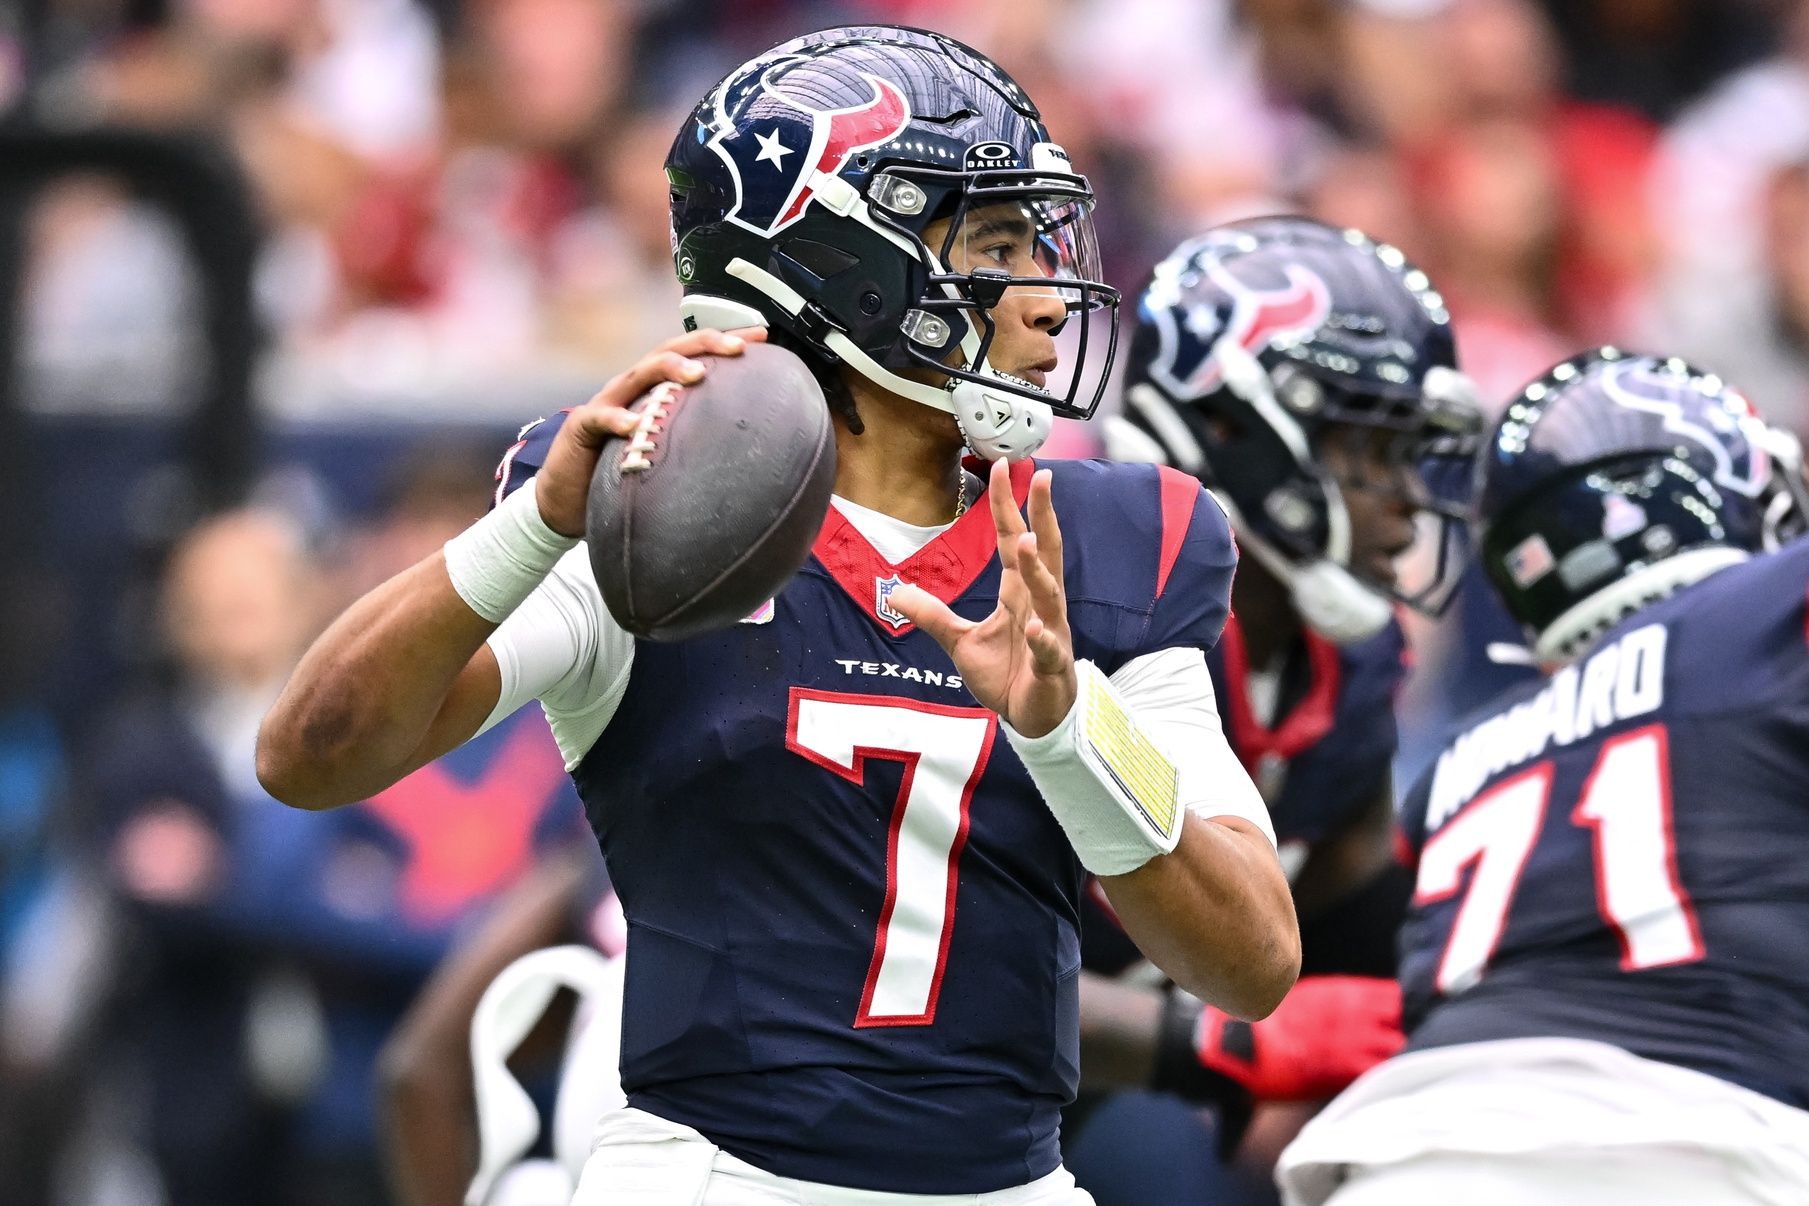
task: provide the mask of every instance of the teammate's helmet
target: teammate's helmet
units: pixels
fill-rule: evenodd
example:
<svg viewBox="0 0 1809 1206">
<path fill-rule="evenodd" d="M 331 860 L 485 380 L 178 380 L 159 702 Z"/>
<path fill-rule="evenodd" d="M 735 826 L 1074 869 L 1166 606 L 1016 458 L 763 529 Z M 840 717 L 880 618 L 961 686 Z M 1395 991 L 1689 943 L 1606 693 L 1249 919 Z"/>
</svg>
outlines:
<svg viewBox="0 0 1809 1206">
<path fill-rule="evenodd" d="M 1481 426 L 1472 386 L 1458 371 L 1448 313 L 1426 276 L 1393 247 L 1304 217 L 1276 216 L 1229 223 L 1181 244 L 1156 270 L 1139 303 L 1126 376 L 1125 418 L 1110 425 L 1108 449 L 1122 459 L 1159 459 L 1201 477 L 1229 507 L 1241 541 L 1290 585 L 1305 620 L 1336 641 L 1360 639 L 1386 624 L 1396 599 L 1435 613 L 1449 597 L 1460 567 L 1453 548 L 1467 514 L 1459 498 L 1441 499 L 1425 489 L 1418 470 L 1432 456 L 1466 456 Z M 1438 563 L 1422 587 L 1406 592 L 1350 566 L 1351 528 L 1340 485 L 1316 458 L 1316 438 L 1330 424 L 1356 424 L 1396 433 L 1388 452 L 1396 488 L 1411 489 L 1414 507 L 1440 520 Z"/>
<path fill-rule="evenodd" d="M 1746 398 L 1721 378 L 1680 360 L 1630 354 L 1609 347 L 1578 355 L 1553 367 L 1513 400 L 1478 456 L 1476 485 L 1478 541 L 1483 568 L 1511 614 L 1526 627 L 1536 656 L 1545 663 L 1569 660 L 1625 615 L 1731 563 L 1777 546 L 1802 532 L 1809 509 L 1802 476 L 1801 450 L 1794 436 L 1766 425 Z"/>
<path fill-rule="evenodd" d="M 785 43 L 737 68 L 709 93 L 682 128 L 667 158 L 676 267 L 683 289 L 686 327 L 764 325 L 782 329 L 830 363 L 843 362 L 889 391 L 955 414 L 972 449 L 986 457 L 1029 455 L 1049 434 L 1051 412 L 1086 419 L 1102 394 L 1116 339 L 1116 291 L 1101 283 L 1090 186 L 1050 137 L 1029 97 L 994 62 L 950 38 L 889 25 L 823 30 Z M 995 331 L 990 311 L 1014 284 L 1054 292 L 1064 300 L 1065 389 L 1047 390 L 991 369 L 986 356 Z M 980 224 L 963 221 L 980 208 L 1025 224 L 1034 239 L 1038 276 L 985 267 L 954 272 L 959 242 Z M 926 227 L 950 219 L 947 237 L 927 245 Z M 943 384 L 924 383 L 925 368 L 947 377 Z"/>
</svg>

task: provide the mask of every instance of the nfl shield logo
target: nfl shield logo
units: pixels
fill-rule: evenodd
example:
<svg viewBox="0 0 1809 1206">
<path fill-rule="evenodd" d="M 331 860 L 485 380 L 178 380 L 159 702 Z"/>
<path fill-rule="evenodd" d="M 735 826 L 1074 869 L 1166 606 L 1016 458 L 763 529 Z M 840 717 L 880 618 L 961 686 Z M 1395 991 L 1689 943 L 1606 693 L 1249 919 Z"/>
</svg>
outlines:
<svg viewBox="0 0 1809 1206">
<path fill-rule="evenodd" d="M 900 578 L 895 574 L 886 578 L 876 578 L 875 612 L 878 617 L 895 629 L 901 628 L 909 623 L 908 618 L 891 606 L 889 600 L 892 593 L 903 584 Z"/>
</svg>

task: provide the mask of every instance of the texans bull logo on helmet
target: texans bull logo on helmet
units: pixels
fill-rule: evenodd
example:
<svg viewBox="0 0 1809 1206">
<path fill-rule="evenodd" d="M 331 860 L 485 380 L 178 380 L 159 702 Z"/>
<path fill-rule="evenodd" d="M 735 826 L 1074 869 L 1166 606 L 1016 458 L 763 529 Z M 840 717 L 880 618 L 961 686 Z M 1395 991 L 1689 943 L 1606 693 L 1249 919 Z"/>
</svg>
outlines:
<svg viewBox="0 0 1809 1206">
<path fill-rule="evenodd" d="M 1660 416 L 1665 430 L 1705 449 L 1715 462 L 1715 483 L 1749 498 L 1757 498 L 1771 481 L 1770 457 L 1762 446 L 1750 437 L 1748 428 L 1763 422 L 1746 397 L 1728 387 L 1720 391 L 1721 406 L 1706 410 L 1706 420 L 1717 429 L 1712 433 L 1690 418 L 1674 399 L 1678 381 L 1637 363 L 1612 365 L 1602 375 L 1605 394 L 1624 408 Z"/>
<path fill-rule="evenodd" d="M 700 128 L 699 137 L 724 161 L 735 183 L 738 200 L 725 219 L 767 237 L 797 221 L 815 196 L 816 175 L 836 176 L 855 152 L 889 143 L 906 129 L 912 117 L 904 94 L 893 82 L 864 72 L 859 76 L 871 92 L 862 102 L 824 111 L 784 91 L 783 78 L 790 67 L 810 59 L 799 54 L 757 61 L 722 83 L 714 99 L 716 134 Z M 738 112 L 756 90 L 763 96 L 752 100 L 761 112 L 738 134 L 730 113 Z M 776 103 L 761 106 L 762 97 Z"/>
<path fill-rule="evenodd" d="M 1187 266 L 1169 276 L 1168 284 L 1178 292 L 1186 271 L 1203 272 L 1218 289 L 1219 297 L 1189 307 L 1179 322 L 1173 302 L 1165 302 L 1153 288 L 1143 316 L 1157 327 L 1160 345 L 1148 371 L 1174 398 L 1200 398 L 1220 386 L 1223 370 L 1213 352 L 1220 340 L 1227 337 L 1254 356 L 1280 337 L 1310 334 L 1326 321 L 1332 306 L 1328 286 L 1314 271 L 1292 263 L 1285 268 L 1286 284 L 1261 288 L 1244 281 L 1228 266 L 1211 255 L 1188 259 Z"/>
</svg>

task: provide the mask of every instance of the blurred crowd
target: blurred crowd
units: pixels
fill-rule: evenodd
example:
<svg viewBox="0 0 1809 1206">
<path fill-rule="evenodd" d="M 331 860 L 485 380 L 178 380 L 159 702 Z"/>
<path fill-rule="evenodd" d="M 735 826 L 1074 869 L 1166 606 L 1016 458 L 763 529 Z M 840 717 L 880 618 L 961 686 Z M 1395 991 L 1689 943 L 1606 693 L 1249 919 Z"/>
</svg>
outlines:
<svg viewBox="0 0 1809 1206">
<path fill-rule="evenodd" d="M 208 131 L 229 144 L 249 177 L 265 226 L 257 295 L 276 350 L 263 401 L 280 411 L 345 408 L 426 395 L 474 408 L 518 406 L 526 379 L 575 388 L 671 330 L 674 297 L 660 160 L 687 107 L 726 67 L 795 30 L 837 20 L 891 20 L 942 28 L 988 49 L 1043 102 L 1051 126 L 1097 183 L 1109 275 L 1133 287 L 1172 242 L 1214 219 L 1299 207 L 1397 242 L 1449 293 L 1471 370 L 1499 397 L 1560 349 L 1605 338 L 1680 348 L 1732 373 L 1780 416 L 1809 417 L 1802 345 L 1809 309 L 1804 167 L 1809 151 L 1809 18 L 1796 0 L 1040 0 L 1008 4 L 899 0 L 846 4 L 766 0 L 51 0 L 38 34 L 28 107 L 43 121 Z M 173 234 L 102 181 L 67 181 L 37 208 L 29 344 L 45 396 L 129 405 L 181 386 L 187 295 Z M 106 379 L 124 363 L 136 369 L 128 397 Z"/>
<path fill-rule="evenodd" d="M 1464 365 L 1494 403 L 1564 353 L 1604 340 L 1688 355 L 1732 378 L 1771 416 L 1809 434 L 1809 0 L 804 0 L 47 0 L 0 16 L 0 106 L 58 128 L 109 124 L 205 134 L 233 151 L 262 220 L 256 299 L 270 345 L 257 383 L 260 407 L 289 421 L 410 411 L 422 420 L 420 453 L 390 470 L 374 511 L 328 526 L 282 491 L 187 531 L 166 559 L 143 671 L 72 732 L 33 697 L 58 621 L 53 597 L 0 586 L 0 749 L 0 1180 L 7 1202 L 134 1206 L 384 1201 L 374 1105 L 380 1042 L 436 961 L 542 853 L 588 838 L 543 725 L 526 715 L 361 808 L 315 818 L 271 805 L 251 774 L 255 724 L 313 632 L 356 594 L 427 552 L 483 511 L 495 453 L 433 442 L 427 416 L 523 419 L 575 400 L 675 327 L 676 306 L 660 162 L 689 105 L 730 65 L 808 27 L 867 19 L 936 27 L 988 50 L 1043 104 L 1048 123 L 1095 184 L 1108 278 L 1132 291 L 1175 241 L 1216 220 L 1300 209 L 1392 241 L 1425 268 L 1450 301 Z M 194 279 L 173 226 L 111 181 L 65 178 L 38 198 L 29 227 L 24 354 L 33 405 L 45 412 L 154 409 L 179 399 L 195 378 Z M 1456 672 L 1459 621 L 1418 635 L 1427 681 Z M 1418 687 L 1405 722 L 1409 748 L 1452 704 Z"/>
</svg>

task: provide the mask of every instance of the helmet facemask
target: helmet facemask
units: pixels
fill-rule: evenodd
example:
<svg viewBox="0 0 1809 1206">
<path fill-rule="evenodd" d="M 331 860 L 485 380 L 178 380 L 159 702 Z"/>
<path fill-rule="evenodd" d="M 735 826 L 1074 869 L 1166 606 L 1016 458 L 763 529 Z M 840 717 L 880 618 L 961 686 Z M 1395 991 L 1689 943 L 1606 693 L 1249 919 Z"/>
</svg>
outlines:
<svg viewBox="0 0 1809 1206">
<path fill-rule="evenodd" d="M 680 308 L 687 327 L 782 324 L 830 363 L 843 363 L 884 390 L 954 415 L 971 450 L 987 459 L 1028 457 L 1050 435 L 1053 416 L 1090 417 L 1106 387 L 1116 345 L 1118 292 L 1103 282 L 1092 218 L 1093 191 L 1054 144 L 1038 141 L 1028 149 L 1032 167 L 974 167 L 956 170 L 880 158 L 858 160 L 859 184 L 820 172 L 811 177 L 811 201 L 779 232 L 751 231 L 730 220 L 679 238 L 677 260 L 681 279 L 690 284 L 702 264 L 720 255 L 721 274 L 708 289 L 688 288 Z M 1057 370 L 1041 385 L 994 363 L 1001 341 L 995 311 L 1012 290 L 1032 289 L 1059 300 L 1062 315 L 1046 330 L 1057 339 Z M 1006 263 L 988 264 L 989 239 L 1013 239 L 1019 252 Z M 1020 152 L 1005 143 L 989 143 L 966 152 L 992 150 L 1015 161 Z M 675 212 L 683 203 L 679 180 L 675 175 Z"/>
<path fill-rule="evenodd" d="M 947 378 L 951 393 L 965 384 L 1016 394 L 1063 417 L 1089 419 L 1105 390 L 1116 347 L 1118 291 L 1104 284 L 1092 214 L 1093 197 L 1085 179 L 1067 170 L 1067 157 L 1051 144 L 1038 143 L 1031 152 L 1040 165 L 1032 169 L 984 169 L 962 172 L 899 164 L 877 172 L 868 189 L 872 218 L 911 242 L 927 273 L 921 292 L 905 313 L 891 366 L 912 366 Z M 992 363 L 998 331 L 994 312 L 1014 288 L 1057 299 L 1064 314 L 1048 331 L 1059 339 L 1057 378 L 1038 384 Z"/>
<path fill-rule="evenodd" d="M 892 346 L 876 353 L 858 345 L 838 323 L 773 275 L 739 258 L 726 269 L 798 318 L 805 340 L 885 390 L 954 415 L 972 452 L 986 459 L 1020 459 L 1035 452 L 1050 434 L 1053 414 L 1083 420 L 1093 413 L 1107 385 L 1117 337 L 1117 291 L 1102 282 L 1098 246 L 1091 217 L 1092 192 L 1085 178 L 1064 170 L 1067 157 L 1049 143 L 1034 147 L 1045 168 L 956 171 L 897 164 L 875 168 L 863 191 L 853 190 L 833 208 L 838 222 L 854 222 L 879 235 L 905 259 L 908 300 L 864 293 L 861 305 L 898 316 Z M 1031 289 L 1059 300 L 1064 315 L 1048 331 L 1058 341 L 1054 378 L 1040 385 L 992 364 L 999 329 L 993 313 L 1012 289 Z M 946 228 L 932 244 L 926 237 L 946 214 Z M 1003 263 L 988 264 L 1001 246 L 1014 249 Z M 715 299 L 686 298 L 689 309 Z M 753 309 L 742 306 L 744 318 L 759 318 Z"/>
<path fill-rule="evenodd" d="M 1241 517 L 1240 538 L 1263 564 L 1290 586 L 1296 604 L 1309 624 L 1334 641 L 1348 643 L 1376 634 L 1388 621 L 1397 602 L 1433 616 L 1443 612 L 1462 577 L 1469 511 L 1464 499 L 1470 459 L 1482 424 L 1471 384 L 1461 374 L 1438 365 L 1428 371 L 1418 390 L 1404 389 L 1385 394 L 1355 392 L 1284 360 L 1270 373 L 1248 351 L 1227 340 L 1214 349 L 1228 391 L 1251 409 L 1258 441 L 1269 444 L 1275 484 L 1259 500 L 1260 513 Z M 1407 584 L 1353 563 L 1354 540 L 1349 497 L 1358 492 L 1375 493 L 1405 503 L 1420 531 L 1414 547 L 1429 549 L 1429 556 L 1410 556 L 1406 568 L 1415 571 Z M 1324 433 L 1338 427 L 1371 434 L 1368 461 L 1381 466 L 1379 474 L 1334 474 L 1321 451 Z M 1214 461 L 1224 464 L 1232 458 L 1221 452 Z"/>
</svg>

